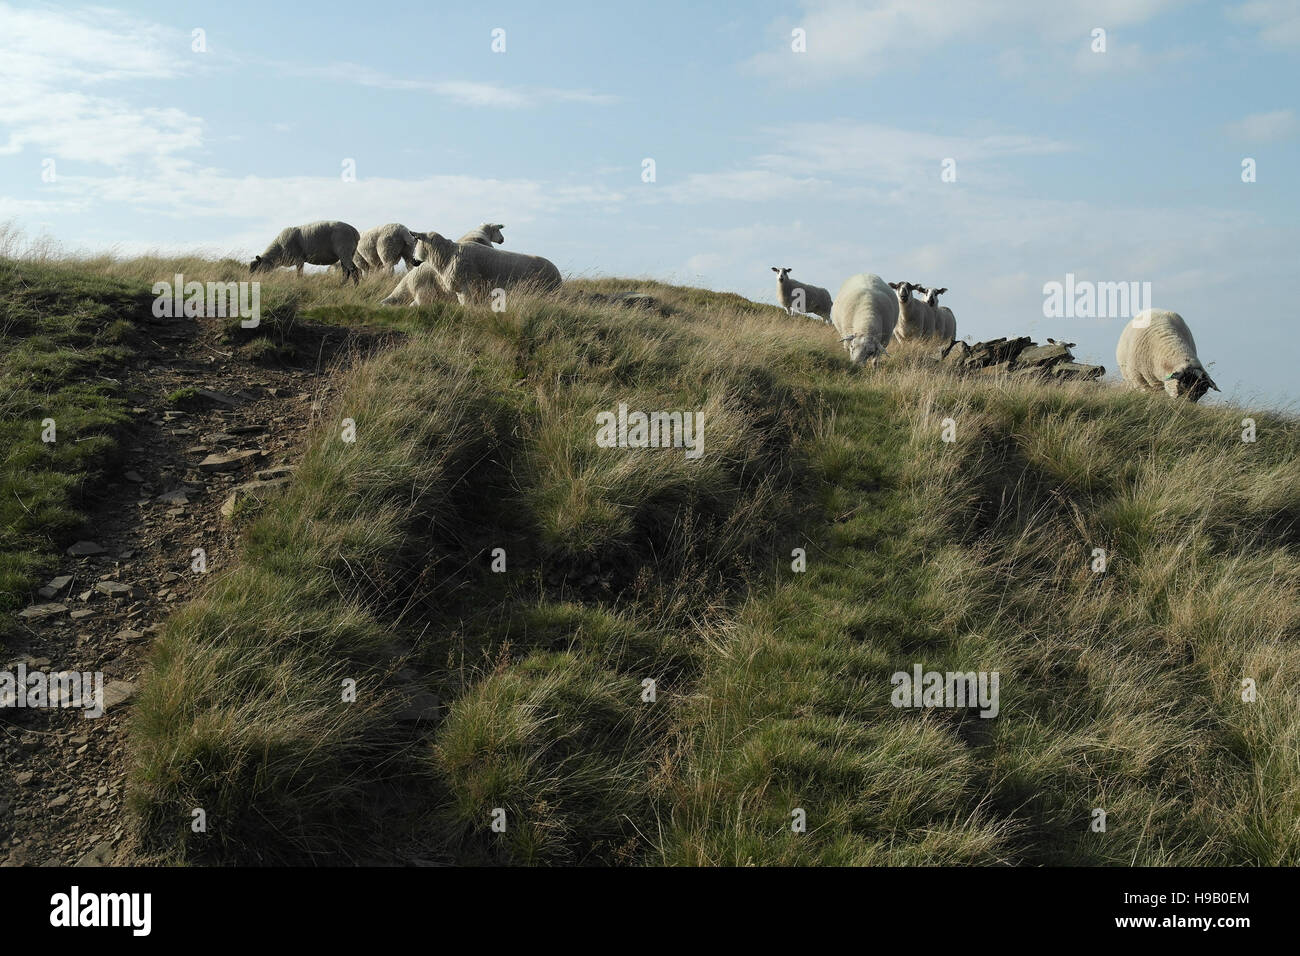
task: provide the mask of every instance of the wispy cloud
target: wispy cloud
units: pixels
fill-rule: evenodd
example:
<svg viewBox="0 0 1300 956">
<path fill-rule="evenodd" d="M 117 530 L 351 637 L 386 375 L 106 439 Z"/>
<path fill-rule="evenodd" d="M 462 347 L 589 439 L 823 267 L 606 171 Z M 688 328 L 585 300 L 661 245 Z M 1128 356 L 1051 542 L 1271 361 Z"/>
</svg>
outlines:
<svg viewBox="0 0 1300 956">
<path fill-rule="evenodd" d="M 756 158 L 757 166 L 791 175 L 814 175 L 830 173 L 852 173 L 855 180 L 897 185 L 922 179 L 938 181 L 941 161 L 954 158 L 961 168 L 1018 156 L 1063 153 L 1073 148 L 1069 144 L 1053 139 L 1018 133 L 994 133 L 979 135 L 932 134 L 919 129 L 843 120 L 794 123 L 768 129 L 768 139 L 780 147 Z"/>
<path fill-rule="evenodd" d="M 1263 143 L 1280 141 L 1294 137 L 1300 129 L 1300 121 L 1293 110 L 1288 108 L 1267 112 L 1251 114 L 1226 126 L 1225 131 L 1232 137 L 1249 141 Z"/>
<path fill-rule="evenodd" d="M 436 80 L 394 75 L 356 63 L 338 62 L 323 66 L 313 66 L 297 64 L 279 64 L 285 72 L 292 75 L 316 77 L 375 88 L 430 94 L 467 106 L 512 109 L 533 107 L 549 103 L 583 103 L 595 105 L 608 105 L 618 102 L 618 97 L 584 90 L 559 89 L 546 87 L 508 87 L 480 81 L 450 80 Z"/>
<path fill-rule="evenodd" d="M 766 31 L 772 48 L 747 60 L 747 68 L 796 81 L 924 69 L 930 57 L 940 56 L 945 48 L 958 42 L 987 42 L 1000 48 L 1006 62 L 1055 58 L 1063 50 L 1088 48 L 1092 28 L 1114 29 L 1144 23 L 1188 0 L 1058 0 L 1052 3 L 1026 3 L 1021 0 L 926 0 L 804 0 L 800 13 L 778 19 Z M 791 51 L 791 31 L 796 28 L 806 31 L 806 53 Z M 1143 61 L 1133 54 L 1122 59 L 1130 67 Z M 1096 64 L 1075 62 L 1092 69 Z"/>
<path fill-rule="evenodd" d="M 687 174 L 681 181 L 668 183 L 648 194 L 652 200 L 663 199 L 677 203 L 705 204 L 713 202 L 769 202 L 775 200 L 788 200 L 792 202 L 826 190 L 832 185 L 829 180 L 812 177 L 795 177 L 764 169 L 741 169 Z"/>
<path fill-rule="evenodd" d="M 0 125 L 4 130 L 0 155 L 13 155 L 31 146 L 54 158 L 119 166 L 133 157 L 161 157 L 202 145 L 203 122 L 179 109 L 166 107 L 136 108 L 121 98 L 92 91 L 126 80 L 164 80 L 182 74 L 188 49 L 189 36 L 109 10 L 97 9 L 72 12 L 57 10 L 20 10 L 0 4 Z"/>
<path fill-rule="evenodd" d="M 1228 9 L 1227 16 L 1236 22 L 1255 28 L 1262 43 L 1273 48 L 1300 48 L 1300 5 L 1293 0 L 1251 0 Z"/>
</svg>

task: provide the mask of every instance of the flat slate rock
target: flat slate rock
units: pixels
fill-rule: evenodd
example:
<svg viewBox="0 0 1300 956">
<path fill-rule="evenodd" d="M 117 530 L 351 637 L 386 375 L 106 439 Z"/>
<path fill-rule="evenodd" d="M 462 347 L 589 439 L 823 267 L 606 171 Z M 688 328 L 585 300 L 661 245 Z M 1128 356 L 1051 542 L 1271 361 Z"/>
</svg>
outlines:
<svg viewBox="0 0 1300 956">
<path fill-rule="evenodd" d="M 113 598 L 122 599 L 127 599 L 134 596 L 135 590 L 129 585 L 114 581 L 101 581 L 96 583 L 94 589 L 100 593 Z"/>
<path fill-rule="evenodd" d="M 137 687 L 133 682 L 123 681 L 113 681 L 104 686 L 103 697 L 103 703 L 105 710 L 118 706 L 131 700 L 136 693 Z"/>
<path fill-rule="evenodd" d="M 92 541 L 83 540 L 75 543 L 67 549 L 66 553 L 70 556 L 78 557 L 98 555 L 104 553 L 106 549 L 101 546 L 97 543 Z"/>
<path fill-rule="evenodd" d="M 238 397 L 222 391 L 206 389 L 197 389 L 197 395 L 215 404 L 220 404 L 229 407 L 236 407 L 243 403 L 244 399 Z"/>
<path fill-rule="evenodd" d="M 235 487 L 223 503 L 220 510 L 223 517 L 230 518 L 242 502 L 249 500 L 261 501 L 268 492 L 285 487 L 288 482 L 288 478 L 273 478 L 275 479 L 253 481 Z"/>
<path fill-rule="evenodd" d="M 42 598 L 48 601 L 53 599 L 66 589 L 72 582 L 73 578 L 69 575 L 57 576 L 49 581 L 46 585 L 38 590 L 38 595 Z"/>
<path fill-rule="evenodd" d="M 233 452 L 210 454 L 197 465 L 200 470 L 211 472 L 222 472 L 236 470 L 249 460 L 266 454 L 259 450 L 242 450 Z"/>
<path fill-rule="evenodd" d="M 74 866 L 79 867 L 103 867 L 110 866 L 115 858 L 116 852 L 114 845 L 110 842 L 103 842 L 86 852 Z"/>
<path fill-rule="evenodd" d="M 18 612 L 18 616 L 27 620 L 39 620 L 64 614 L 68 609 L 65 605 L 57 603 L 43 603 L 32 605 Z"/>
<path fill-rule="evenodd" d="M 1023 349 L 1016 357 L 1016 364 L 1020 367 L 1034 367 L 1048 365 L 1060 361 L 1067 361 L 1073 359 L 1069 349 L 1062 344 L 1050 344 L 1039 346 L 1033 346 Z"/>
</svg>

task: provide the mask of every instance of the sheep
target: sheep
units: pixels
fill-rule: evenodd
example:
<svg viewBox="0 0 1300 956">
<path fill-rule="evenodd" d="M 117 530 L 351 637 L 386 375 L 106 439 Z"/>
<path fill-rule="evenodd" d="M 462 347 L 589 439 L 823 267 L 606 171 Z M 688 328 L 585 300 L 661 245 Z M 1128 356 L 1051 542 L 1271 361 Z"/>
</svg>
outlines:
<svg viewBox="0 0 1300 956">
<path fill-rule="evenodd" d="M 956 328 L 955 317 L 951 309 L 938 305 L 938 297 L 949 290 L 945 288 L 930 288 L 924 290 L 923 300 L 934 312 L 938 319 L 936 331 L 940 338 L 945 342 L 953 342 L 956 337 Z"/>
<path fill-rule="evenodd" d="M 844 282 L 835 298 L 831 313 L 832 323 L 842 337 L 841 341 L 849 353 L 852 362 L 861 363 L 869 359 L 874 362 L 884 353 L 893 335 L 898 318 L 898 300 L 888 285 L 877 274 L 863 273 L 851 277 Z"/>
<path fill-rule="evenodd" d="M 833 304 L 829 291 L 823 288 L 800 282 L 789 277 L 790 267 L 771 267 L 773 271 L 778 273 L 777 291 L 780 304 L 790 315 L 797 311 L 804 314 L 813 314 L 824 319 L 829 317 Z"/>
<path fill-rule="evenodd" d="M 502 232 L 504 224 L 483 223 L 478 227 L 461 237 L 457 242 L 464 243 L 470 242 L 490 247 L 493 243 L 504 244 L 504 238 Z M 415 254 L 418 259 L 425 260 L 429 258 L 431 254 L 427 242 L 427 236 L 439 234 L 431 232 L 411 232 L 416 241 Z"/>
<path fill-rule="evenodd" d="M 365 271 L 382 270 L 391 275 L 398 261 L 404 261 L 408 270 L 414 269 L 421 261 L 416 255 L 416 240 L 413 234 L 401 223 L 389 223 L 368 230 L 361 234 L 355 257 L 356 264 Z"/>
<path fill-rule="evenodd" d="M 327 266 L 338 262 L 344 273 L 343 282 L 349 278 L 358 283 L 360 274 L 354 259 L 360 235 L 355 227 L 340 221 L 319 221 L 300 226 L 284 228 L 261 255 L 255 257 L 250 264 L 250 274 L 282 267 L 295 266 L 300 277 L 305 263 Z"/>
<path fill-rule="evenodd" d="M 1157 390 L 1163 388 L 1171 398 L 1186 396 L 1193 402 L 1198 402 L 1209 389 L 1220 391 L 1198 358 L 1193 337 L 1183 318 L 1177 313 L 1162 310 L 1146 309 L 1133 318 L 1122 331 L 1116 350 L 1117 362 L 1124 380 L 1137 389 Z"/>
<path fill-rule="evenodd" d="M 422 304 L 456 295 L 462 303 L 478 302 L 486 299 L 492 289 L 524 285 L 535 291 L 554 291 L 560 288 L 562 281 L 558 268 L 544 257 L 503 251 L 473 242 L 461 243 L 453 242 L 435 233 L 422 234 L 422 248 L 428 248 L 428 257 L 424 263 L 406 275 L 390 295 L 380 303 L 385 305 Z"/>
<path fill-rule="evenodd" d="M 894 338 L 900 341 L 924 338 L 934 335 L 939 323 L 937 313 L 923 300 L 914 294 L 912 282 L 888 282 L 888 287 L 894 291 L 897 303 L 897 322 L 893 331 Z"/>
<path fill-rule="evenodd" d="M 458 241 L 462 243 L 473 242 L 490 247 L 493 243 L 504 244 L 504 238 L 501 231 L 504 227 L 504 224 L 483 223 L 478 227 L 462 236 Z"/>
</svg>

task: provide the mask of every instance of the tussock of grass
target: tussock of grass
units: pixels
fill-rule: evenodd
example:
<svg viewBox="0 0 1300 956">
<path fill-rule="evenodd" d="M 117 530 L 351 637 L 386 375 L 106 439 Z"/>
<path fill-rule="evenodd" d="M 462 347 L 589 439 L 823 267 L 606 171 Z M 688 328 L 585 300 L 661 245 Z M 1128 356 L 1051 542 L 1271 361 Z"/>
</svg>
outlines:
<svg viewBox="0 0 1300 956">
<path fill-rule="evenodd" d="M 406 642 L 427 671 L 426 686 L 452 703 L 444 729 L 425 757 L 434 817 L 451 853 L 472 859 L 520 862 L 628 859 L 640 853 L 652 788 L 645 756 L 665 739 L 667 710 L 640 702 L 645 677 L 679 689 L 694 667 L 694 649 L 676 632 L 759 572 L 766 535 L 798 513 L 789 445 L 804 397 L 770 370 L 772 356 L 709 355 L 713 329 L 664 326 L 677 344 L 656 356 L 655 377 L 630 385 L 624 362 L 642 317 L 626 309 L 590 311 L 522 297 L 508 316 L 443 304 L 409 312 L 412 339 L 348 376 L 348 388 L 319 425 L 287 495 L 270 501 L 246 531 L 238 571 L 217 577 L 207 595 L 171 621 L 138 705 L 136 804 L 150 847 L 189 858 L 256 859 L 346 856 L 369 788 L 400 771 L 391 709 L 338 703 L 342 676 L 355 674 L 371 700 L 383 687 L 388 637 Z M 622 401 L 706 412 L 704 455 L 687 463 L 681 449 L 595 449 L 595 412 Z M 187 832 L 189 806 L 215 807 L 225 824 L 216 840 Z M 493 842 L 489 812 L 500 804 L 514 821 L 509 838 Z M 496 544 L 507 548 L 510 575 L 492 574 L 486 557 Z M 577 824 L 612 793 L 623 794 L 601 823 Z M 351 621 L 347 629 L 295 629 L 294 621 Z M 604 339 L 630 343 L 606 353 L 587 347 Z M 355 420 L 356 442 L 340 440 L 344 418 Z M 582 720 L 586 730 L 568 726 L 587 708 L 609 710 Z M 218 627 L 228 613 L 240 616 L 239 627 Z M 262 672 L 284 672 L 279 682 L 254 679 Z"/>
<path fill-rule="evenodd" d="M 455 332 L 444 330 L 382 356 L 353 373 L 331 416 L 320 424 L 286 494 L 269 502 L 249 528 L 241 565 L 217 574 L 205 594 L 169 621 L 136 703 L 133 728 L 138 762 L 132 797 L 151 850 L 203 859 L 275 860 L 337 857 L 368 823 L 362 811 L 376 765 L 394 760 L 393 699 L 384 686 L 393 662 L 392 632 L 383 617 L 402 579 L 411 573 L 410 542 L 442 524 L 455 525 L 453 495 L 472 467 L 494 449 L 503 383 L 489 378 L 482 355 Z M 192 834 L 188 818 L 192 807 L 205 807 L 212 824 L 207 834 Z M 343 701 L 344 680 L 356 681 L 356 703 Z M 355 420 L 356 441 L 345 441 L 344 418 Z"/>
<path fill-rule="evenodd" d="M 69 273 L 53 266 L 0 258 L 0 469 L 0 612 L 21 606 L 51 568 L 58 548 L 83 519 L 80 509 L 82 489 L 107 466 L 116 449 L 115 432 L 127 417 L 120 398 L 120 382 L 109 373 L 131 353 L 131 329 L 145 306 L 144 298 L 129 285 L 93 274 Z M 54 419 L 56 441 L 43 441 L 46 419 Z"/>
</svg>

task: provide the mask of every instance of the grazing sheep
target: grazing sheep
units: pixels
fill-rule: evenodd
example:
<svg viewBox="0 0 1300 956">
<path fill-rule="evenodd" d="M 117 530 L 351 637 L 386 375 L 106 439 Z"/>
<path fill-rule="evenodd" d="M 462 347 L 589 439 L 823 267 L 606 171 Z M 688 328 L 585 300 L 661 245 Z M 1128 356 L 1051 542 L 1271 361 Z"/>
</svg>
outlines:
<svg viewBox="0 0 1300 956">
<path fill-rule="evenodd" d="M 889 288 L 893 289 L 897 300 L 897 322 L 893 331 L 894 337 L 900 341 L 929 337 L 934 335 L 939 323 L 936 312 L 923 300 L 915 294 L 913 284 L 905 281 L 888 283 Z"/>
<path fill-rule="evenodd" d="M 829 291 L 823 288 L 800 282 L 789 277 L 790 267 L 771 267 L 773 271 L 778 273 L 778 300 L 788 313 L 793 314 L 802 297 L 802 307 L 797 310 L 804 314 L 814 314 L 822 318 L 828 318 L 833 305 Z M 802 296 L 797 295 L 799 290 L 803 292 Z"/>
<path fill-rule="evenodd" d="M 455 298 L 447 289 L 437 268 L 431 260 L 425 260 L 421 265 L 405 273 L 395 288 L 380 304 L 393 306 L 410 305 L 425 305 L 437 301 L 451 300 Z"/>
<path fill-rule="evenodd" d="M 422 234 L 421 247 L 429 252 L 426 261 L 407 275 L 381 304 L 400 305 L 410 302 L 419 305 L 456 295 L 462 303 L 485 301 L 493 289 L 524 285 L 531 291 L 554 291 L 560 288 L 562 281 L 558 268 L 544 257 L 504 251 L 476 243 L 459 243 L 448 240 L 436 233 Z"/>
<path fill-rule="evenodd" d="M 938 305 L 938 297 L 949 290 L 945 288 L 932 288 L 924 290 L 923 300 L 934 312 L 937 317 L 936 334 L 945 342 L 950 342 L 956 339 L 956 326 L 955 317 L 951 309 Z"/>
<path fill-rule="evenodd" d="M 1186 396 L 1195 403 L 1210 389 L 1220 391 L 1198 358 L 1193 337 L 1183 318 L 1177 313 L 1161 310 L 1145 309 L 1128 323 L 1121 334 L 1116 351 L 1117 362 L 1124 380 L 1135 388 L 1153 390 L 1164 389 L 1171 398 Z"/>
<path fill-rule="evenodd" d="M 458 241 L 462 243 L 472 242 L 491 247 L 492 243 L 503 244 L 504 238 L 501 231 L 505 224 L 497 224 L 483 223 L 478 228 L 463 235 Z"/>
<path fill-rule="evenodd" d="M 389 223 L 368 230 L 361 234 L 355 257 L 356 265 L 367 271 L 383 270 L 391 275 L 398 261 L 404 261 L 408 270 L 414 269 L 421 261 L 416 255 L 416 240 L 413 234 L 401 223 Z"/>
<path fill-rule="evenodd" d="M 255 257 L 250 264 L 251 275 L 276 268 L 294 266 L 300 276 L 306 263 L 327 266 L 338 262 L 344 273 L 344 281 L 350 278 L 355 282 L 359 281 L 360 273 L 354 259 L 360 237 L 355 227 L 340 221 L 318 221 L 301 226 L 284 228 L 261 255 Z"/>
<path fill-rule="evenodd" d="M 885 281 L 875 274 L 864 273 L 848 278 L 840 288 L 831 311 L 832 323 L 840 334 L 853 363 L 861 363 L 869 359 L 875 360 L 884 353 L 893 335 L 898 317 L 898 300 Z"/>
</svg>

